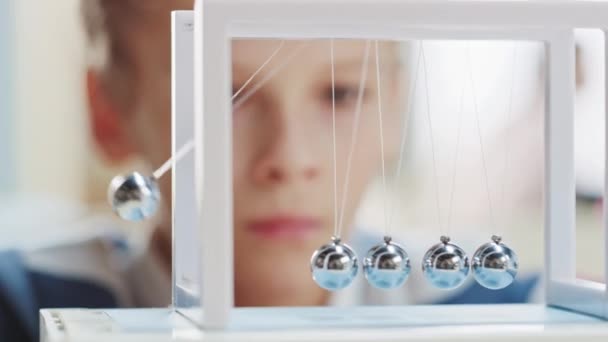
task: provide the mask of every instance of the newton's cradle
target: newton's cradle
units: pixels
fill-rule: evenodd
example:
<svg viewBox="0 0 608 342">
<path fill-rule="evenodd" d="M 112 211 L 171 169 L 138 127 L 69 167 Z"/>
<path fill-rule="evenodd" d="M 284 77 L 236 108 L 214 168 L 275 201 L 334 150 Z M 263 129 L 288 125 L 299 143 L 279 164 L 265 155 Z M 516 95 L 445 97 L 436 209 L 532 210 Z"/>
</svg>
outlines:
<svg viewBox="0 0 608 342">
<path fill-rule="evenodd" d="M 169 309 L 133 310 L 43 310 L 40 319 L 45 341 L 146 340 L 265 340 L 455 340 L 530 338 L 605 340 L 608 336 L 608 291 L 605 283 L 577 279 L 575 264 L 574 104 L 575 86 L 575 59 L 574 28 L 608 29 L 608 3 L 585 1 L 544 1 L 510 2 L 361 0 L 349 2 L 337 0 L 315 1 L 198 0 L 193 11 L 174 11 L 172 29 L 173 157 L 149 177 L 137 173 L 113 179 L 109 194 L 116 213 L 127 219 L 144 219 L 156 210 L 160 196 L 156 180 L 173 167 L 173 307 Z M 232 38 L 292 40 L 326 39 L 331 53 L 333 83 L 333 40 L 356 39 L 366 40 L 364 64 L 376 62 L 376 75 L 361 75 L 380 79 L 377 41 L 475 40 L 532 41 L 544 43 L 546 55 L 545 155 L 544 278 L 545 305 L 483 305 L 329 308 L 234 308 L 233 275 L 232 109 L 233 103 L 230 47 Z M 312 276 L 320 287 L 335 291 L 347 286 L 360 269 L 371 284 L 382 289 L 402 286 L 418 261 L 411 262 L 405 249 L 388 235 L 361 258 L 340 238 L 339 210 L 336 204 L 336 231 L 330 243 L 315 251 L 311 261 Z M 432 247 L 422 261 L 423 274 L 434 287 L 456 288 L 470 272 L 482 286 L 499 290 L 513 282 L 517 269 L 517 256 L 497 235 L 471 255 L 470 266 L 467 254 L 443 235 L 440 242 Z M 604 222 L 606 260 L 608 251 L 608 222 Z M 378 118 L 382 123 L 382 109 L 378 107 Z M 608 262 L 604 274 L 608 278 Z"/>
</svg>

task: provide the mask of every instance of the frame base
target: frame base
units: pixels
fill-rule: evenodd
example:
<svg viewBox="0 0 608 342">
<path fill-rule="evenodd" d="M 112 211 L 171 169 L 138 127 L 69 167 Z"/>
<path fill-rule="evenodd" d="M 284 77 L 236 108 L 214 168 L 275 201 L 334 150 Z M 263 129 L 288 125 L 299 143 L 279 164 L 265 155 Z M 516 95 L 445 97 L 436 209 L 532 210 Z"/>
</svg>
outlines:
<svg viewBox="0 0 608 342">
<path fill-rule="evenodd" d="M 182 315 L 170 309 L 89 310 L 81 309 L 41 310 L 42 342 L 114 341 L 118 342 L 159 341 L 271 341 L 451 341 L 487 341 L 490 335 L 493 341 L 579 341 L 605 341 L 608 337 L 608 322 L 595 318 L 541 305 L 512 305 L 399 306 L 336 308 L 245 308 L 234 310 L 234 324 L 221 331 L 203 331 Z"/>
</svg>

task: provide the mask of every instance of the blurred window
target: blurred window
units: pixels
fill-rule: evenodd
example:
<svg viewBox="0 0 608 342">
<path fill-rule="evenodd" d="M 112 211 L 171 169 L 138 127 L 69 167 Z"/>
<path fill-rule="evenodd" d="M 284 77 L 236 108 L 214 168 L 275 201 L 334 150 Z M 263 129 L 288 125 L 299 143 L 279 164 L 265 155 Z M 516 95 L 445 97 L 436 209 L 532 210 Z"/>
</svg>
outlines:
<svg viewBox="0 0 608 342">
<path fill-rule="evenodd" d="M 12 133 L 11 88 L 11 50 L 10 48 L 12 27 L 10 1 L 0 1 L 0 194 L 6 193 L 12 191 L 14 186 L 14 182 L 13 143 Z"/>
</svg>

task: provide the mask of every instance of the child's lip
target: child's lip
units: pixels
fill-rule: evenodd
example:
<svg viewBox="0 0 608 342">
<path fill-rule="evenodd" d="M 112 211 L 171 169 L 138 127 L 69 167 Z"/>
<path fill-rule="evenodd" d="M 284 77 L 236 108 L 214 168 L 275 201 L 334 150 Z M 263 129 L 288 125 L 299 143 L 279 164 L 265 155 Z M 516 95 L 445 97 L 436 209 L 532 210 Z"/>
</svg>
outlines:
<svg viewBox="0 0 608 342">
<path fill-rule="evenodd" d="M 261 237 L 271 239 L 305 239 L 310 237 L 321 228 L 321 221 L 312 217 L 292 215 L 278 215 L 252 220 L 247 226 L 248 230 Z"/>
</svg>

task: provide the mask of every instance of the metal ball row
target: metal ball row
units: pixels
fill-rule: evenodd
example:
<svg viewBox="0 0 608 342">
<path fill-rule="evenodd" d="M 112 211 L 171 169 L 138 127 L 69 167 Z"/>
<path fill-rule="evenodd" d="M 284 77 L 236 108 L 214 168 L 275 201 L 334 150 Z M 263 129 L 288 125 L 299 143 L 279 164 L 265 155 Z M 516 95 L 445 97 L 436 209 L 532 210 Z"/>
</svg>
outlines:
<svg viewBox="0 0 608 342">
<path fill-rule="evenodd" d="M 115 212 L 124 219 L 134 221 L 146 219 L 155 213 L 159 207 L 160 193 L 157 181 L 154 177 L 147 177 L 135 172 L 128 175 L 114 177 L 108 190 L 108 198 Z M 350 246 L 341 242 L 339 238 L 333 238 L 332 242 L 323 246 L 313 254 L 311 261 L 311 269 L 314 279 L 319 286 L 328 290 L 340 290 L 350 285 L 356 276 L 359 268 L 356 255 Z M 384 242 L 375 246 L 369 250 L 363 264 L 364 273 L 371 285 L 383 289 L 391 289 L 403 285 L 409 277 L 411 269 L 409 256 L 403 247 L 392 241 L 390 237 L 385 237 Z M 468 275 L 470 268 L 469 259 L 461 248 L 451 243 L 449 237 L 441 237 L 441 242 L 431 247 L 423 258 L 422 269 L 426 279 L 433 285 L 442 289 L 453 289 L 461 285 Z M 518 267 L 517 257 L 511 249 L 502 243 L 500 237 L 494 236 L 492 241 L 481 246 L 474 254 L 472 264 L 474 276 L 478 283 L 489 289 L 501 289 L 512 283 L 516 275 Z"/>
<path fill-rule="evenodd" d="M 497 236 L 492 236 L 492 241 L 479 247 L 474 254 L 470 265 L 468 257 L 462 248 L 450 242 L 450 237 L 442 236 L 441 242 L 431 247 L 423 257 L 422 270 L 426 279 L 435 287 L 447 290 L 454 289 L 463 284 L 472 268 L 474 277 L 479 284 L 489 289 L 498 290 L 506 287 L 514 281 L 518 268 L 517 256 L 509 247 L 502 243 L 501 238 Z M 327 290 L 334 291 L 343 289 L 350 285 L 358 273 L 358 259 L 353 249 L 335 236 L 330 243 L 323 246 L 313 253 L 311 260 L 311 269 L 313 278 L 318 285 Z M 403 247 L 396 243 L 389 237 L 385 237 L 383 242 L 371 248 L 363 262 L 363 271 L 367 280 L 372 286 L 382 289 L 392 289 L 402 286 L 407 280 L 411 271 L 410 260 L 408 254 Z"/>
</svg>

